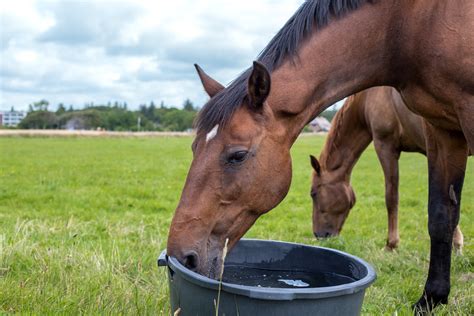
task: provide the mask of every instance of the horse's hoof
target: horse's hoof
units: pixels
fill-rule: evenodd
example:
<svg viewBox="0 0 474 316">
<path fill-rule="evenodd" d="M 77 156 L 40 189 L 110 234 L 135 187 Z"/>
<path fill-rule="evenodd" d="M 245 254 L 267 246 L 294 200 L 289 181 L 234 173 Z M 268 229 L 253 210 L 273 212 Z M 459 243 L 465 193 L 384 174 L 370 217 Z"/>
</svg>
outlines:
<svg viewBox="0 0 474 316">
<path fill-rule="evenodd" d="M 393 252 L 397 250 L 398 246 L 398 242 L 394 243 L 390 243 L 388 241 L 384 248 L 385 251 L 389 252 Z"/>
<path fill-rule="evenodd" d="M 426 300 L 425 297 L 423 297 L 419 299 L 417 303 L 416 303 L 411 306 L 414 313 L 414 316 L 418 316 L 427 315 L 431 313 L 432 308 L 428 305 Z"/>
<path fill-rule="evenodd" d="M 418 302 L 412 305 L 412 307 L 415 316 L 428 315 L 432 315 L 433 313 L 432 312 L 434 308 L 440 304 L 447 304 L 447 297 L 442 299 L 438 299 L 436 300 L 432 298 L 427 297 L 426 293 L 418 300 Z"/>
<path fill-rule="evenodd" d="M 389 252 L 394 252 L 396 251 L 396 247 L 392 247 L 388 245 L 386 245 L 383 249 L 384 251 Z"/>
<path fill-rule="evenodd" d="M 463 244 L 461 244 L 453 243 L 453 251 L 456 255 L 461 256 L 463 255 L 462 248 L 463 250 Z"/>
</svg>

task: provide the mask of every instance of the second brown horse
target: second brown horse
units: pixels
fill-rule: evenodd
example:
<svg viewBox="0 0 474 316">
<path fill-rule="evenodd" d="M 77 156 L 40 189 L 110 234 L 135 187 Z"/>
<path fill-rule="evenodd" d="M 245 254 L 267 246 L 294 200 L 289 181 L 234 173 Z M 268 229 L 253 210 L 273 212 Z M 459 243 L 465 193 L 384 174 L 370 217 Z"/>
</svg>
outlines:
<svg viewBox="0 0 474 316">
<path fill-rule="evenodd" d="M 392 250 L 399 245 L 398 216 L 398 201 L 399 169 L 398 162 L 401 152 L 417 152 L 426 155 L 426 149 L 422 118 L 408 110 L 397 91 L 390 87 L 377 87 L 362 91 L 348 98 L 344 105 L 335 117 L 325 145 L 318 161 L 315 157 L 311 155 L 311 163 L 314 169 L 312 181 L 311 194 L 313 201 L 313 230 L 316 237 L 321 238 L 337 236 L 340 232 L 349 212 L 355 203 L 355 195 L 350 182 L 352 169 L 365 149 L 373 141 L 376 152 L 384 173 L 385 181 L 385 198 L 388 215 L 388 233 L 386 245 L 386 250 Z M 458 225 L 455 231 L 453 239 L 453 245 L 459 254 L 463 245 L 463 235 Z"/>
</svg>

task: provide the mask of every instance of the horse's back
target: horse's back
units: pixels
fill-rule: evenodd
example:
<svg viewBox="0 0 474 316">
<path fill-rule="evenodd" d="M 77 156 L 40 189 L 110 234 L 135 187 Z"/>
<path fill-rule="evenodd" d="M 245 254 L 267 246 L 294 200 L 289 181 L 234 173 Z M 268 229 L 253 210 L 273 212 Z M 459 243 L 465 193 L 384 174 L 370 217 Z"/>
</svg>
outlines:
<svg viewBox="0 0 474 316">
<path fill-rule="evenodd" d="M 361 109 L 364 113 L 365 120 L 371 132 L 374 139 L 391 142 L 401 151 L 416 152 L 425 153 L 425 142 L 422 125 L 422 121 L 420 117 L 412 112 L 407 108 L 398 92 L 393 87 L 376 87 L 362 91 L 357 99 L 359 101 Z"/>
</svg>

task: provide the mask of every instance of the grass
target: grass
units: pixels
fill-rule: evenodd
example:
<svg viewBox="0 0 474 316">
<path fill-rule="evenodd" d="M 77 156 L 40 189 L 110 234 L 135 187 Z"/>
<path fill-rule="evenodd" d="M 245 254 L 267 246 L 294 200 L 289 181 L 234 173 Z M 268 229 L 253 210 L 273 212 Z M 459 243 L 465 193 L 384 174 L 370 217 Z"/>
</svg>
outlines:
<svg viewBox="0 0 474 316">
<path fill-rule="evenodd" d="M 170 314 L 165 269 L 156 267 L 156 257 L 165 246 L 169 224 L 180 194 L 191 159 L 191 138 L 0 138 L 0 313 L 67 314 Z M 427 178 L 425 157 L 415 154 L 403 154 L 401 159 L 400 212 L 401 245 L 396 253 L 383 252 L 387 228 L 382 172 L 372 146 L 367 150 L 354 170 L 353 181 L 358 201 L 347 221 L 341 236 L 324 242 L 313 239 L 311 224 L 310 177 L 309 153 L 318 154 L 324 141 L 324 137 L 302 137 L 293 148 L 293 183 L 287 198 L 274 210 L 259 219 L 246 236 L 299 242 L 336 248 L 360 256 L 374 265 L 378 275 L 377 282 L 367 291 L 363 311 L 364 315 L 411 315 L 409 307 L 420 295 L 427 273 L 429 254 L 429 239 L 427 231 Z M 470 159 L 463 195 L 461 225 L 465 238 L 464 257 L 453 256 L 450 304 L 439 309 L 437 315 L 474 315 L 474 254 L 472 218 L 474 214 L 474 162 Z"/>
</svg>

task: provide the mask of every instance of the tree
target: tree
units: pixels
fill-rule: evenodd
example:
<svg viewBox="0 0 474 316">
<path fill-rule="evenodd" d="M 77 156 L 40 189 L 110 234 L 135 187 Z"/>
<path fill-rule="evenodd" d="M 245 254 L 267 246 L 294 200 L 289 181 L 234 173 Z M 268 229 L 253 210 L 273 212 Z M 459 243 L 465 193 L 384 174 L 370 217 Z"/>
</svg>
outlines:
<svg viewBox="0 0 474 316">
<path fill-rule="evenodd" d="M 139 112 L 143 114 L 143 115 L 147 115 L 146 114 L 148 110 L 147 106 L 146 104 L 143 104 L 139 105 Z"/>
<path fill-rule="evenodd" d="M 54 129 L 58 128 L 58 120 L 55 113 L 42 110 L 38 110 L 40 111 L 36 111 L 30 112 L 20 123 L 18 127 L 28 129 Z"/>
<path fill-rule="evenodd" d="M 195 111 L 194 106 L 193 108 L 193 103 L 188 99 L 186 99 L 183 105 L 184 110 L 187 111 Z"/>
<path fill-rule="evenodd" d="M 329 121 L 331 122 L 335 115 L 336 115 L 337 111 L 338 110 L 333 109 L 331 110 L 326 110 L 321 113 L 320 116 L 325 118 Z"/>
<path fill-rule="evenodd" d="M 161 122 L 164 128 L 168 130 L 177 131 L 184 131 L 192 127 L 193 122 L 196 112 L 185 111 L 174 108 L 169 110 L 164 114 Z"/>
<path fill-rule="evenodd" d="M 156 119 L 155 115 L 156 107 L 154 103 L 152 102 L 151 102 L 149 107 L 145 116 L 151 121 L 155 121 Z"/>
<path fill-rule="evenodd" d="M 32 108 L 36 109 L 38 111 L 47 111 L 49 103 L 47 100 L 43 99 L 37 102 L 34 102 Z"/>
<path fill-rule="evenodd" d="M 66 109 L 64 105 L 62 104 L 64 103 L 59 103 L 58 106 L 56 113 L 57 115 L 61 115 L 65 113 L 66 111 Z"/>
<path fill-rule="evenodd" d="M 156 120 L 155 113 L 156 108 L 153 102 L 151 102 L 149 107 L 145 104 L 140 105 L 139 108 L 139 112 L 147 119 L 153 122 L 157 121 Z"/>
</svg>

